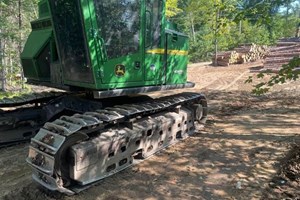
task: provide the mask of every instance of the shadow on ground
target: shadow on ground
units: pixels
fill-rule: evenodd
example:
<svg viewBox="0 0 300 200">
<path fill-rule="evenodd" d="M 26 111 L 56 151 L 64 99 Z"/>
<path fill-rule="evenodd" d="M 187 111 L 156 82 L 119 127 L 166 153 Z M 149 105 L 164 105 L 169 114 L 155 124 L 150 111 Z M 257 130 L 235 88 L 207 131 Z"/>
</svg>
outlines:
<svg viewBox="0 0 300 200">
<path fill-rule="evenodd" d="M 193 136 L 161 152 L 144 162 L 108 178 L 97 185 L 75 196 L 66 196 L 59 194 L 47 192 L 38 188 L 33 182 L 12 192 L 4 199 L 35 199 L 39 200 L 58 199 L 74 200 L 123 199 L 260 199 L 269 187 L 270 183 L 280 167 L 280 163 L 287 153 L 293 143 L 299 143 L 299 122 L 300 118 L 299 95 L 279 93 L 261 97 L 257 97 L 245 92 L 230 92 L 213 91 L 205 93 L 209 99 L 210 111 L 210 116 L 205 128 L 199 128 Z"/>
</svg>

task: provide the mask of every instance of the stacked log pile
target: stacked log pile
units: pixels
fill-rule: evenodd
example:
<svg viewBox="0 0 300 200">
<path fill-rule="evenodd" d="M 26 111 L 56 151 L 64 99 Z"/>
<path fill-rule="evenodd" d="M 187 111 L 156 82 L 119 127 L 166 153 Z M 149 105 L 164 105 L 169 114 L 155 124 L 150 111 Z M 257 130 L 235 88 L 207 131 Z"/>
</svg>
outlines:
<svg viewBox="0 0 300 200">
<path fill-rule="evenodd" d="M 266 71 L 266 70 L 270 71 L 277 72 L 281 69 L 282 65 L 290 63 L 288 62 L 295 57 L 299 57 L 300 55 L 300 42 L 299 38 L 294 40 L 290 39 L 288 41 L 284 40 L 282 40 L 278 42 L 277 46 L 271 48 L 269 55 L 266 57 L 263 70 Z"/>
<path fill-rule="evenodd" d="M 215 63 L 215 54 L 212 59 L 213 60 L 213 64 L 215 65 L 224 66 L 230 66 L 228 65 L 236 63 L 239 58 L 239 54 L 235 51 L 229 51 L 225 52 L 219 52 L 217 55 L 217 63 Z"/>
<path fill-rule="evenodd" d="M 253 44 L 251 45 L 247 45 L 236 48 L 235 47 L 235 51 L 236 51 L 241 54 L 244 55 L 243 58 L 243 63 L 256 62 L 254 61 L 260 60 L 265 58 L 269 52 L 269 48 L 267 46 L 263 45 L 264 46 Z"/>
<path fill-rule="evenodd" d="M 262 46 L 254 44 L 250 44 L 252 45 L 244 45 L 236 48 L 232 51 L 218 53 L 217 56 L 217 65 L 222 66 L 228 66 L 232 64 L 240 64 L 252 62 L 263 59 L 268 55 L 269 49 L 267 46 Z M 212 59 L 213 60 L 213 64 L 216 65 L 215 60 L 215 54 Z"/>
</svg>

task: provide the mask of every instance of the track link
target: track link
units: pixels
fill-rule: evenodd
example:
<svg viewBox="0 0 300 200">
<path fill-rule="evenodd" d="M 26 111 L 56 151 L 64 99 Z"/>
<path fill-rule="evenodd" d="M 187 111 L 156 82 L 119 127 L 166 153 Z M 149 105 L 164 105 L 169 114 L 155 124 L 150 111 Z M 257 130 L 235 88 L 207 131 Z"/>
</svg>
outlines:
<svg viewBox="0 0 300 200">
<path fill-rule="evenodd" d="M 151 156 L 158 151 L 187 137 L 195 131 L 194 121 L 205 122 L 207 115 L 207 104 L 204 96 L 196 93 L 183 93 L 181 94 L 161 98 L 143 103 L 118 106 L 118 105 L 93 112 L 87 112 L 83 114 L 76 114 L 72 116 L 63 116 L 55 121 L 50 123 L 46 123 L 31 141 L 27 162 L 33 169 L 33 179 L 43 186 L 51 190 L 69 194 L 73 194 L 82 190 L 87 186 L 116 173 Z"/>
<path fill-rule="evenodd" d="M 6 97 L 2 99 L 0 99 L 0 107 L 15 107 L 24 105 L 29 104 L 41 103 L 46 102 L 57 97 L 67 94 L 62 92 L 56 92 L 52 91 L 50 92 L 32 93 L 28 94 L 24 94 L 20 96 L 17 96 L 9 98 Z"/>
<path fill-rule="evenodd" d="M 22 142 L 27 141 L 37 133 L 40 127 L 44 124 L 47 119 L 47 113 L 42 108 L 54 99 L 60 98 L 68 93 L 58 92 L 43 92 L 39 93 L 24 94 L 20 96 L 0 99 L 0 148 L 17 144 Z"/>
</svg>

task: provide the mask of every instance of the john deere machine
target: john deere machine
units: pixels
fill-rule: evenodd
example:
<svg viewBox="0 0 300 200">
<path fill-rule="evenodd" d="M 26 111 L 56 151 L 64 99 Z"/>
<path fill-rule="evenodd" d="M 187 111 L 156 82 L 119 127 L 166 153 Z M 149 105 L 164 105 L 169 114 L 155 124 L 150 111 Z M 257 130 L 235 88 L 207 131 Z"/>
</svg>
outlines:
<svg viewBox="0 0 300 200">
<path fill-rule="evenodd" d="M 205 97 L 198 93 L 182 93 L 154 99 L 140 94 L 144 93 L 195 87 L 193 83 L 187 82 L 188 42 L 187 36 L 178 31 L 175 25 L 165 19 L 165 0 L 40 0 L 39 5 L 39 18 L 31 23 L 32 29 L 21 56 L 23 70 L 28 83 L 61 89 L 67 92 L 36 93 L 9 99 L 5 99 L 0 102 L 1 107 L 17 107 L 19 108 L 0 112 L 0 143 L 4 144 L 31 139 L 27 161 L 33 169 L 33 179 L 48 189 L 70 194 L 80 191 L 104 178 L 116 173 L 147 158 L 162 149 L 194 133 L 196 121 L 204 124 L 207 114 L 207 105 Z"/>
</svg>

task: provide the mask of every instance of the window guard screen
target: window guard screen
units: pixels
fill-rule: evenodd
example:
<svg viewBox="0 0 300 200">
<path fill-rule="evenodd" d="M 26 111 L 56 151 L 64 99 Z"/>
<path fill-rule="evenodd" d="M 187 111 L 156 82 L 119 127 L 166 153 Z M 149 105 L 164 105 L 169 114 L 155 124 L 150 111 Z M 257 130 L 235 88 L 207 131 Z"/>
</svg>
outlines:
<svg viewBox="0 0 300 200">
<path fill-rule="evenodd" d="M 135 53 L 139 51 L 140 24 L 141 24 L 140 20 L 141 18 L 140 14 L 141 8 L 140 0 L 94 0 L 98 25 L 100 28 L 101 37 L 104 39 L 106 47 L 108 58 L 112 59 L 131 54 Z"/>
</svg>

